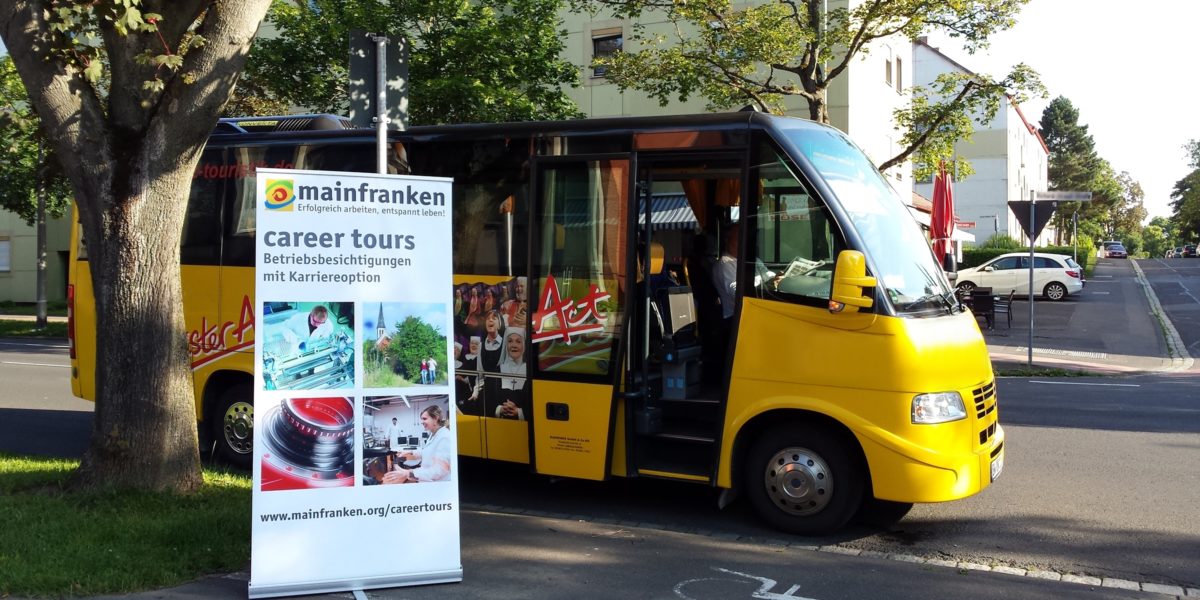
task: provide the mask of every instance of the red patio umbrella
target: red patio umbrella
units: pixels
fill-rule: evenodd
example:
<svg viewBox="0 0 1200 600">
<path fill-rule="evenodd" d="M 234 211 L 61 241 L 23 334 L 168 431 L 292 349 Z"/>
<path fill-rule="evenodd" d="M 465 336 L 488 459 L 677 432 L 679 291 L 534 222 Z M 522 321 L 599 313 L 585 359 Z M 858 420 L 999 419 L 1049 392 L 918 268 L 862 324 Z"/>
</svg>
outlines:
<svg viewBox="0 0 1200 600">
<path fill-rule="evenodd" d="M 950 175 L 946 172 L 945 165 L 941 163 L 934 181 L 934 185 L 930 226 L 934 254 L 940 264 L 945 265 L 945 258 L 951 247 L 950 241 L 954 228 L 954 213 L 952 183 Z"/>
</svg>

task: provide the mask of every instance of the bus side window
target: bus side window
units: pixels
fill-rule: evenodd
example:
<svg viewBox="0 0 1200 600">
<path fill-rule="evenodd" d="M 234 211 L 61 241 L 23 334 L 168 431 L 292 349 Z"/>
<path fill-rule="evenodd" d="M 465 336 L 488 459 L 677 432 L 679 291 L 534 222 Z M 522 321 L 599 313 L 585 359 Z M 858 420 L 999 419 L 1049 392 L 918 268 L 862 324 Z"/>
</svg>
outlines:
<svg viewBox="0 0 1200 600">
<path fill-rule="evenodd" d="M 527 270 L 529 159 L 528 141 L 523 139 L 477 139 L 473 140 L 434 142 L 407 142 L 406 153 L 414 175 L 453 177 L 453 197 L 454 273 L 461 274 L 515 276 L 525 275 Z"/>
<path fill-rule="evenodd" d="M 826 308 L 832 286 L 832 274 L 837 252 L 845 246 L 828 209 L 793 172 L 790 166 L 773 146 L 765 142 L 758 147 L 758 164 L 751 176 L 756 185 L 756 209 L 752 224 L 753 237 L 749 240 L 753 260 L 744 261 L 745 268 L 752 269 L 753 291 L 748 290 L 746 295 Z"/>
<path fill-rule="evenodd" d="M 228 158 L 229 166 L 225 190 L 224 235 L 222 251 L 222 265 L 252 267 L 255 263 L 256 189 L 256 167 L 293 168 L 295 163 L 296 147 L 290 144 L 286 145 L 243 147 L 230 148 Z"/>
<path fill-rule="evenodd" d="M 225 180 L 220 175 L 224 172 L 228 173 L 228 168 L 222 171 L 225 161 L 224 151 L 220 149 L 208 149 L 202 155 L 196 169 L 191 188 L 181 241 L 181 265 L 218 265 L 220 260 L 221 238 L 221 198 Z"/>
</svg>

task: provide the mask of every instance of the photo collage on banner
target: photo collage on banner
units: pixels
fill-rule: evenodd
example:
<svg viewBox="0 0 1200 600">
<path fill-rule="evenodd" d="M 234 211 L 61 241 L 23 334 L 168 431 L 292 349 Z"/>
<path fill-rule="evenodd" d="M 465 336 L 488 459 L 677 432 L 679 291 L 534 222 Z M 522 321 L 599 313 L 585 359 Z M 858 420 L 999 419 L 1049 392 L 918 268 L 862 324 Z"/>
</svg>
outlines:
<svg viewBox="0 0 1200 600">
<path fill-rule="evenodd" d="M 453 295 L 454 348 L 456 369 L 455 394 L 458 409 L 465 415 L 525 421 L 530 417 L 530 387 L 527 383 L 526 348 L 529 314 L 527 278 L 522 276 L 505 279 L 493 283 L 467 282 L 455 284 Z"/>
<path fill-rule="evenodd" d="M 260 324 L 255 349 L 254 479 L 250 597 L 263 597 L 461 581 L 454 398 L 456 375 L 453 314 L 445 291 L 451 287 L 451 179 L 272 169 L 258 169 L 256 237 L 256 322 Z M 402 561 L 371 560 L 394 552 L 394 539 L 425 539 L 423 551 Z"/>
</svg>

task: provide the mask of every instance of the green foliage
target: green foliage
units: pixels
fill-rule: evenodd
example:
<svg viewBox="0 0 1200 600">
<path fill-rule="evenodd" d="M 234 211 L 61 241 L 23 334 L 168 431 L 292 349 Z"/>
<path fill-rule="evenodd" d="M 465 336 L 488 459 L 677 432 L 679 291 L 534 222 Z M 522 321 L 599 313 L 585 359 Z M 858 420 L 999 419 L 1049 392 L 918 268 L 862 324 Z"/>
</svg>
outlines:
<svg viewBox="0 0 1200 600">
<path fill-rule="evenodd" d="M 582 116 L 562 88 L 578 85 L 578 68 L 561 59 L 566 33 L 558 28 L 558 12 L 563 0 L 485 0 L 465 3 L 457 0 L 365 1 L 320 0 L 298 3 L 276 0 L 266 20 L 279 31 L 277 36 L 260 39 L 252 49 L 239 97 L 258 96 L 254 102 L 239 100 L 236 107 L 260 114 L 262 109 L 279 115 L 278 106 L 297 105 L 316 111 L 344 114 L 348 109 L 348 40 L 351 29 L 394 33 L 405 32 L 409 37 L 410 124 L 523 121 L 574 118 Z"/>
<path fill-rule="evenodd" d="M 913 162 L 913 176 L 915 180 L 932 178 L 940 162 L 947 162 L 957 180 L 962 180 L 974 173 L 968 161 L 958 157 L 954 150 L 958 142 L 970 142 L 976 125 L 987 125 L 995 116 L 1001 106 L 1001 100 L 1007 97 L 1012 103 L 1021 103 L 1031 95 L 1044 96 L 1045 91 L 1037 73 L 1026 64 L 1017 64 L 1005 78 L 999 80 L 983 74 L 958 72 L 942 73 L 927 87 L 913 86 L 910 106 L 895 110 L 893 117 L 897 130 L 901 132 L 901 144 L 907 149 L 879 166 L 883 171 L 910 158 Z"/>
<path fill-rule="evenodd" d="M 421 360 L 432 357 L 439 362 L 439 378 L 443 378 L 448 360 L 446 355 L 447 339 L 445 335 L 432 325 L 414 316 L 409 316 L 396 326 L 391 338 L 392 342 L 387 349 L 387 356 L 400 365 L 409 380 L 419 381 L 420 365 Z"/>
<path fill-rule="evenodd" d="M 981 249 L 1002 249 L 1009 251 L 1021 248 L 1021 243 L 1016 239 L 1006 234 L 996 233 L 984 241 L 978 248 Z"/>
<path fill-rule="evenodd" d="M 1028 246 L 1018 247 L 998 247 L 994 246 L 988 247 L 968 248 L 963 250 L 963 261 L 957 266 L 961 269 L 976 267 L 996 257 L 1016 252 L 1028 252 Z M 1072 246 L 1057 246 L 1035 247 L 1035 252 L 1057 254 L 1073 256 L 1077 250 Z M 1080 264 L 1085 264 L 1085 257 L 1089 252 L 1094 254 L 1095 250 L 1081 245 L 1078 250 Z"/>
<path fill-rule="evenodd" d="M 70 187 L 62 173 L 62 169 L 40 130 L 37 116 L 28 103 L 26 91 L 10 56 L 0 56 L 0 148 L 6 158 L 0 162 L 0 208 L 14 212 L 31 226 L 37 220 L 37 192 L 39 181 L 44 186 L 47 218 L 63 217 L 70 204 Z M 39 158 L 39 145 L 43 151 Z"/>
<path fill-rule="evenodd" d="M 1200 169 L 1195 169 L 1174 184 L 1171 194 L 1173 214 L 1172 218 L 1174 222 L 1178 224 L 1180 239 L 1185 240 L 1196 240 L 1200 230 Z"/>
<path fill-rule="evenodd" d="M 250 521 L 250 481 L 247 475 L 206 469 L 202 490 L 188 497 L 168 493 L 107 491 L 77 494 L 65 492 L 67 479 L 79 464 L 74 460 L 18 457 L 0 454 L 0 514 L 7 516 L 0 537 L 0 597 L 87 596 L 117 594 L 176 585 L 209 573 L 243 570 L 249 559 Z"/>
<path fill-rule="evenodd" d="M 1080 232 L 1086 230 L 1100 236 L 1115 236 L 1117 231 L 1131 232 L 1141 229 L 1141 222 L 1148 215 L 1143 205 L 1143 192 L 1139 183 L 1133 180 L 1128 173 L 1117 173 L 1108 162 L 1098 155 L 1087 126 L 1078 122 L 1079 112 L 1067 98 L 1061 96 L 1054 99 L 1044 110 L 1040 124 L 1040 132 L 1050 151 L 1049 173 L 1049 189 L 1054 190 L 1089 191 L 1094 195 L 1091 202 L 1061 202 L 1053 219 L 1061 240 L 1063 235 L 1070 232 L 1072 218 L 1077 212 Z"/>
<path fill-rule="evenodd" d="M 1171 194 L 1172 221 L 1176 227 L 1178 241 L 1193 241 L 1200 237 L 1200 139 L 1191 141 L 1183 147 L 1187 151 L 1192 171 L 1174 184 Z"/>
<path fill-rule="evenodd" d="M 124 38 L 137 34 L 155 34 L 160 43 L 151 42 L 135 59 L 138 64 L 154 67 L 152 73 L 142 85 L 149 98 L 161 93 L 165 87 L 160 75 L 160 67 L 174 74 L 181 68 L 186 50 L 203 44 L 203 38 L 195 33 L 186 36 L 184 43 L 173 49 L 159 33 L 158 23 L 164 20 L 163 15 L 150 12 L 142 13 L 141 0 L 98 0 L 90 2 L 80 2 L 68 0 L 50 0 L 51 9 L 45 12 L 50 31 L 57 35 L 58 46 L 54 53 L 65 65 L 79 70 L 90 83 L 99 84 L 105 76 L 108 57 L 103 40 L 106 33 L 111 31 Z"/>
</svg>

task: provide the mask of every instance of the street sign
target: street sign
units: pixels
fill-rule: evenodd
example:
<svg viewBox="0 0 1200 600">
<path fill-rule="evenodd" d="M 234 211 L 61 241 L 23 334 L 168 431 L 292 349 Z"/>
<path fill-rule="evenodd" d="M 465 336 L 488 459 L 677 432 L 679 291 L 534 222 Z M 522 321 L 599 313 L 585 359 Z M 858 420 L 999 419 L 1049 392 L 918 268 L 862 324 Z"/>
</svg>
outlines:
<svg viewBox="0 0 1200 600">
<path fill-rule="evenodd" d="M 1035 221 L 1032 233 L 1030 226 L 1030 201 L 1009 201 L 1008 204 L 1013 214 L 1021 226 L 1025 234 L 1032 239 L 1038 237 L 1051 218 L 1057 206 L 1056 202 L 1034 202 Z"/>
<path fill-rule="evenodd" d="M 375 126 L 374 119 L 379 112 L 375 106 L 378 98 L 377 68 L 377 51 L 373 35 L 361 30 L 353 30 L 350 35 L 349 79 L 348 83 L 349 99 L 349 117 L 355 128 L 370 128 Z M 409 49 L 405 37 L 396 35 L 388 37 L 390 50 L 385 53 L 386 99 L 385 103 L 389 129 L 398 130 L 406 129 L 408 122 L 408 94 L 409 90 L 408 55 Z"/>
<path fill-rule="evenodd" d="M 1092 192 L 1065 191 L 1033 191 L 1035 201 L 1072 201 L 1083 202 L 1092 200 Z"/>
<path fill-rule="evenodd" d="M 977 225 L 975 221 L 956 221 L 956 225 L 958 228 L 969 229 L 974 229 Z"/>
</svg>

